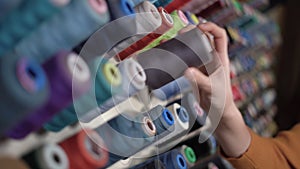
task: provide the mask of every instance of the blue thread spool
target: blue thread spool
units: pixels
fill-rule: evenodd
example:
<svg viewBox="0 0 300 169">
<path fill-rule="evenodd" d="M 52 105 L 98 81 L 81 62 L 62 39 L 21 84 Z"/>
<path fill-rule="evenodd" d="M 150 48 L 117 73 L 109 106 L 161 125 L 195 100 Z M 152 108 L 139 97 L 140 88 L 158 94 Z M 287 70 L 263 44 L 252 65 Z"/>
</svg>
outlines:
<svg viewBox="0 0 300 169">
<path fill-rule="evenodd" d="M 6 131 L 6 135 L 12 138 L 17 139 L 22 139 L 30 133 L 35 131 L 41 128 L 44 123 L 50 120 L 54 115 L 62 110 L 67 107 L 71 103 L 73 98 L 81 96 L 84 93 L 89 90 L 90 84 L 90 71 L 87 65 L 81 57 L 73 53 L 62 51 L 56 55 L 46 62 L 43 66 L 49 80 L 49 84 L 51 92 L 48 99 L 45 104 L 36 110 L 24 119 L 17 125 L 7 132 Z"/>
<path fill-rule="evenodd" d="M 189 120 L 189 116 L 185 108 L 183 107 L 179 107 L 181 108 L 177 108 L 176 111 L 177 114 L 180 120 L 184 123 L 188 122 Z"/>
<path fill-rule="evenodd" d="M 109 165 L 114 163 L 119 160 L 130 156 L 134 154 L 143 148 L 151 144 L 155 140 L 156 128 L 155 124 L 153 123 L 151 119 L 144 114 L 141 114 L 136 117 L 132 117 L 120 115 L 115 118 L 111 120 L 106 124 L 103 125 L 96 129 L 96 130 L 103 139 L 106 145 L 109 152 L 110 152 Z"/>
<path fill-rule="evenodd" d="M 181 128 L 185 129 L 186 131 L 189 127 L 189 120 L 190 116 L 186 109 L 179 104 L 177 103 L 175 103 L 167 107 L 173 115 L 175 119 L 175 124 L 181 126 Z"/>
<path fill-rule="evenodd" d="M 183 95 L 182 99 L 176 100 L 175 101 L 168 104 L 167 106 L 172 105 L 177 103 L 179 104 L 186 109 L 186 112 L 188 112 L 189 118 L 189 127 L 191 130 L 192 131 L 198 129 L 204 125 L 205 123 L 206 118 L 206 114 L 205 112 L 200 106 L 198 102 L 193 93 L 187 93 Z"/>
<path fill-rule="evenodd" d="M 131 1 L 133 0 L 109 0 L 107 2 L 109 9 L 112 21 L 113 20 L 114 20 L 124 16 L 131 15 L 135 13 L 134 6 L 136 5 Z"/>
<path fill-rule="evenodd" d="M 100 58 L 95 61 L 93 66 L 91 68 L 91 77 L 96 77 L 94 83 L 91 88 L 87 93 L 76 100 L 67 108 L 62 111 L 58 114 L 49 122 L 44 125 L 44 128 L 51 131 L 57 132 L 67 126 L 77 122 L 78 120 L 85 116 L 91 110 L 92 110 L 110 98 L 115 94 L 120 91 L 122 78 L 120 73 L 116 66 L 111 63 L 106 59 Z"/>
<path fill-rule="evenodd" d="M 34 110 L 40 107 L 47 100 L 48 96 L 48 82 L 45 74 L 43 70 L 39 64 L 34 61 L 24 57 L 21 57 L 12 53 L 0 58 L 0 90 L 1 94 L 0 101 L 1 116 L 0 121 L 0 135 L 6 130 L 12 127 L 16 124 L 22 119 L 28 115 Z"/>
<path fill-rule="evenodd" d="M 69 161 L 67 156 L 65 152 L 59 145 L 53 144 L 49 144 L 41 146 L 37 149 L 30 152 L 22 157 L 27 163 L 31 168 L 46 169 L 68 169 L 69 167 Z"/>
<path fill-rule="evenodd" d="M 69 3 L 70 0 L 57 1 L 53 0 L 38 0 L 40 1 L 32 0 L 27 0 L 22 2 L 18 8 L 13 11 L 1 22 L 0 28 L 0 46 L 5 46 L 6 50 L 1 50 L 0 55 L 4 54 L 8 50 L 12 49 L 17 43 L 29 34 L 41 24 L 50 18 L 55 14 L 58 13 L 61 8 L 62 7 Z"/>
<path fill-rule="evenodd" d="M 136 6 L 146 0 L 127 0 L 130 1 L 131 4 L 133 4 L 133 6 Z M 150 2 L 152 3 L 151 0 Z M 148 0 L 148 1 L 149 1 L 150 0 Z M 154 0 L 152 0 L 152 1 L 153 1 Z"/>
<path fill-rule="evenodd" d="M 53 17 L 47 22 L 41 25 L 38 29 L 16 46 L 15 51 L 20 54 L 30 56 L 38 60 L 38 62 L 43 62 L 53 55 L 58 51 L 62 49 L 67 50 L 71 50 L 75 46 L 85 39 L 102 26 L 109 21 L 109 15 L 107 9 L 106 2 L 103 0 L 74 0 L 67 6 L 57 15 Z"/>
<path fill-rule="evenodd" d="M 174 130 L 174 126 L 173 126 L 175 122 L 175 119 L 173 115 L 169 110 L 164 107 L 160 105 L 159 105 L 155 107 L 147 112 L 146 112 L 152 120 L 156 127 L 156 132 L 159 137 L 161 137 L 166 134 L 171 132 Z"/>
<path fill-rule="evenodd" d="M 176 96 L 177 94 L 186 92 L 190 90 L 191 90 L 191 86 L 189 81 L 183 76 L 165 85 L 158 89 L 156 89 L 152 91 L 153 95 L 161 100 L 167 100 L 171 98 L 172 97 Z"/>
<path fill-rule="evenodd" d="M 187 164 L 185 159 L 178 149 L 174 149 L 170 151 L 163 154 L 162 154 L 160 158 L 163 163 L 166 167 L 168 169 L 187 169 Z"/>
<path fill-rule="evenodd" d="M 166 167 L 162 162 L 162 161 L 158 159 L 153 159 L 153 158 L 143 163 L 131 168 L 132 169 L 166 169 Z"/>
<path fill-rule="evenodd" d="M 155 6 L 158 7 L 165 7 L 166 6 L 174 0 L 156 0 L 154 3 Z"/>
</svg>

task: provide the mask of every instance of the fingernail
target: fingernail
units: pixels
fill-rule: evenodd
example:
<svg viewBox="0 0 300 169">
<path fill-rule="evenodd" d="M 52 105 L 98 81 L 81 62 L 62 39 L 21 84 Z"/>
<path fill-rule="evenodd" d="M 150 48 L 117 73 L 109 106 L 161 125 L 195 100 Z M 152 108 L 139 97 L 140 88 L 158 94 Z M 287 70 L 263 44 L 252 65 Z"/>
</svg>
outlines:
<svg viewBox="0 0 300 169">
<path fill-rule="evenodd" d="M 185 72 L 185 77 L 190 80 L 193 80 L 194 76 L 193 69 L 192 68 L 188 68 Z"/>
<path fill-rule="evenodd" d="M 206 23 L 203 23 L 199 24 L 199 27 L 204 28 L 206 27 Z"/>
</svg>

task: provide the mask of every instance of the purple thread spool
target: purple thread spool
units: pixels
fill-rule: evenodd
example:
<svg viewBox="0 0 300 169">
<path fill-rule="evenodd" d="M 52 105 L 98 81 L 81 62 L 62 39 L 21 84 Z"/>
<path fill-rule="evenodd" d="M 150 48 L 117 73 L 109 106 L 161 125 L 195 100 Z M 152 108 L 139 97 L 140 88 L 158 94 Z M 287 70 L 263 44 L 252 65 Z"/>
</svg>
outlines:
<svg viewBox="0 0 300 169">
<path fill-rule="evenodd" d="M 7 136 L 12 138 L 19 139 L 23 138 L 29 134 L 30 132 L 38 130 L 44 123 L 48 121 L 58 112 L 69 105 L 72 101 L 73 98 L 72 93 L 76 98 L 88 90 L 90 86 L 90 72 L 88 67 L 84 60 L 76 54 L 68 52 L 61 52 L 46 62 L 43 67 L 48 77 L 50 83 L 50 87 L 51 91 L 49 100 L 40 108 L 25 119 L 17 126 L 8 132 L 7 131 Z M 73 92 L 71 91 L 73 86 Z"/>
</svg>

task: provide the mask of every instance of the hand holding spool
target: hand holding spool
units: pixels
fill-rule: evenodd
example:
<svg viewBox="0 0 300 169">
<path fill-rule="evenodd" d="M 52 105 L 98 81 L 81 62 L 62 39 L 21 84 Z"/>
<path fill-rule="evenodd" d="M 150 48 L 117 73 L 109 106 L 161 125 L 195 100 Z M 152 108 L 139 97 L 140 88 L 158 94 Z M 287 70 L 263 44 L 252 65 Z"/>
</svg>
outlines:
<svg viewBox="0 0 300 169">
<path fill-rule="evenodd" d="M 228 156 L 237 157 L 246 151 L 250 143 L 251 139 L 249 132 L 238 109 L 234 103 L 233 96 L 231 88 L 230 79 L 229 62 L 227 45 L 227 38 L 225 30 L 212 23 L 206 23 L 198 26 L 201 30 L 211 33 L 214 37 L 214 42 L 216 53 L 219 57 L 218 58 L 221 65 L 211 73 L 209 77 L 202 72 L 194 68 L 191 68 L 186 71 L 186 77 L 193 83 L 195 92 L 201 100 L 201 105 L 205 111 L 209 111 L 208 116 L 212 122 L 212 128 L 208 129 L 209 134 L 200 134 L 199 141 L 205 141 L 212 132 L 216 131 L 215 133 L 223 150 Z M 211 69 L 206 69 L 209 74 Z M 215 64 L 211 64 L 213 68 Z"/>
<path fill-rule="evenodd" d="M 187 30 L 181 30 L 182 34 L 178 35 L 177 37 L 159 45 L 137 56 L 137 61 L 141 64 L 145 71 L 147 77 L 156 77 L 154 78 L 147 78 L 146 84 L 152 89 L 156 89 L 166 84 L 183 75 L 186 70 L 191 67 L 198 67 L 205 65 L 200 69 L 205 69 L 205 72 L 210 76 L 205 78 L 207 85 L 210 96 L 206 98 L 204 103 L 207 105 L 206 109 L 213 125 L 208 129 L 211 134 L 217 127 L 221 119 L 225 104 L 226 94 L 224 90 L 224 84 L 229 88 L 230 86 L 226 78 L 228 69 L 223 66 L 227 63 L 225 57 L 227 54 L 227 50 L 226 45 L 220 46 L 222 43 L 227 42 L 225 31 L 220 34 L 215 34 L 215 30 L 209 29 L 203 29 L 204 26 L 199 25 L 195 28 L 191 27 L 186 28 L 192 30 L 185 32 Z M 214 35 L 214 44 L 216 48 L 212 45 L 209 37 L 204 31 Z M 195 79 L 190 77 L 191 84 L 195 86 L 200 79 Z M 209 138 L 207 135 L 203 135 L 202 142 Z M 224 33 L 225 37 L 224 39 L 219 37 Z M 196 68 L 192 68 L 191 70 L 197 70 Z M 196 90 L 197 97 L 199 94 Z"/>
</svg>

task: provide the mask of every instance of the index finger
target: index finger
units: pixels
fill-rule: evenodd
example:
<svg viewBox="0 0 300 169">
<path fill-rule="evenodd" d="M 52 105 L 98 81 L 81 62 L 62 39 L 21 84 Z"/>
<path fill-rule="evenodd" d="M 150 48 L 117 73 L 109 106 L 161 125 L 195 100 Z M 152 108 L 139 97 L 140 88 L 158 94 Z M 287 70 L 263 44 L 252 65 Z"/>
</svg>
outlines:
<svg viewBox="0 0 300 169">
<path fill-rule="evenodd" d="M 207 32 L 213 35 L 214 36 L 215 46 L 217 51 L 220 52 L 227 52 L 227 38 L 226 31 L 220 27 L 215 24 L 211 22 L 206 22 L 208 23 L 205 23 L 198 25 L 199 29 L 200 29 L 205 32 Z"/>
</svg>

